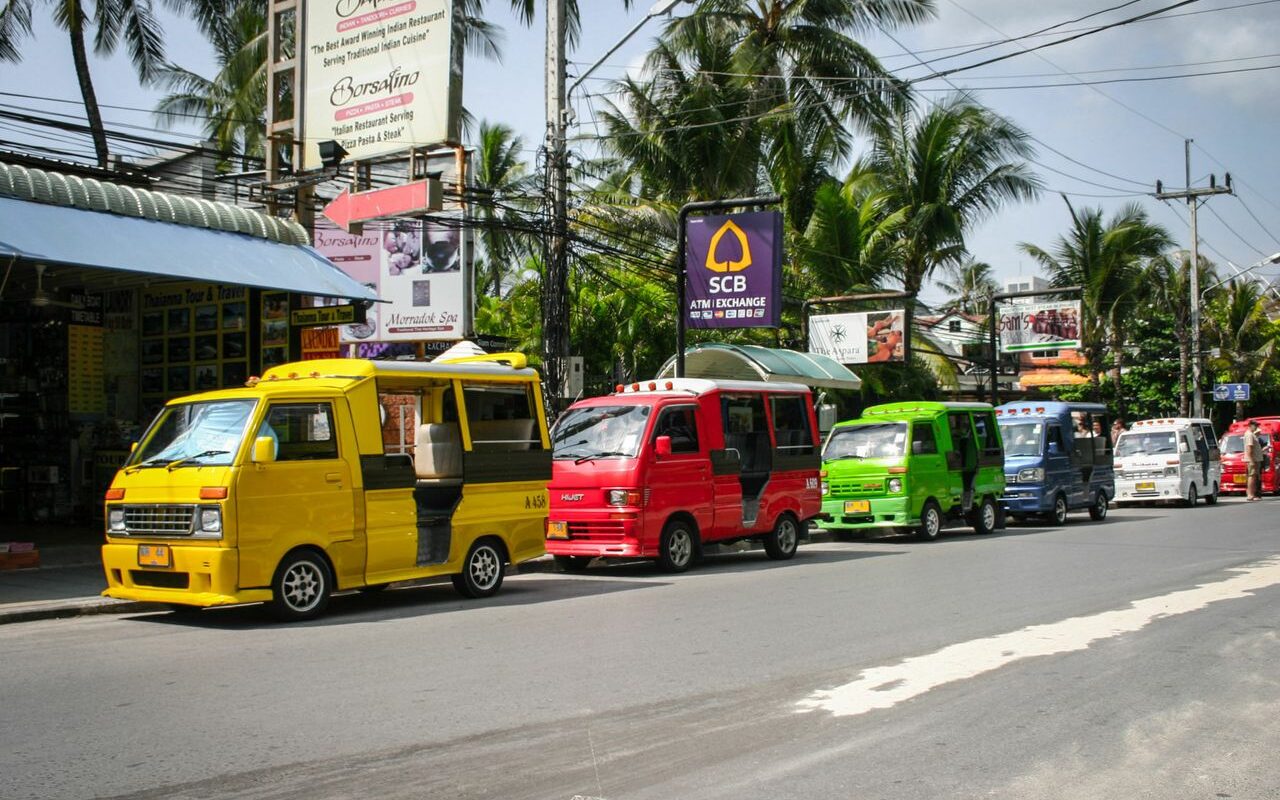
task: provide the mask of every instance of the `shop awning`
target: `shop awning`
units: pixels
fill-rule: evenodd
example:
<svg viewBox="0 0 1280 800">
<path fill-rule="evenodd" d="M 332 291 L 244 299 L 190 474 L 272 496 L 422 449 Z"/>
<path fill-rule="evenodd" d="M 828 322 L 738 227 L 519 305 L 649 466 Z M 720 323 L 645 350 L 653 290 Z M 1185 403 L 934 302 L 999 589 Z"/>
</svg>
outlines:
<svg viewBox="0 0 1280 800">
<path fill-rule="evenodd" d="M 713 379 L 801 383 L 811 387 L 856 390 L 861 388 L 861 380 L 851 371 L 833 359 L 824 355 L 751 345 L 708 343 L 687 348 L 685 352 L 685 377 Z M 667 378 L 675 375 L 675 357 L 665 363 L 657 377 Z"/>
<path fill-rule="evenodd" d="M 377 300 L 375 292 L 354 280 L 306 244 L 308 234 L 295 223 L 222 202 L 146 190 L 9 164 L 0 164 L 0 260 L 18 259 L 58 268 L 57 286 L 81 286 L 90 290 L 123 286 L 133 282 L 121 275 L 221 283 L 346 299 Z M 117 275 L 105 277 L 94 270 L 111 270 Z"/>
</svg>

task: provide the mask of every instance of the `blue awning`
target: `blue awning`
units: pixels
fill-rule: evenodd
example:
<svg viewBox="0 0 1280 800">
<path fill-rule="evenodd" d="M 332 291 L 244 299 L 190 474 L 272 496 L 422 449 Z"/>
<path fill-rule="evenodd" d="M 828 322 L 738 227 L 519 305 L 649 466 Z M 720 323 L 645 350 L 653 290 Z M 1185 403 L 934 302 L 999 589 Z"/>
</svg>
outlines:
<svg viewBox="0 0 1280 800">
<path fill-rule="evenodd" d="M 309 246 L 285 244 L 245 234 L 0 196 L 0 259 L 16 258 L 53 265 L 106 269 L 170 279 L 220 283 L 335 298 L 377 301 L 376 292 L 348 276 Z"/>
</svg>

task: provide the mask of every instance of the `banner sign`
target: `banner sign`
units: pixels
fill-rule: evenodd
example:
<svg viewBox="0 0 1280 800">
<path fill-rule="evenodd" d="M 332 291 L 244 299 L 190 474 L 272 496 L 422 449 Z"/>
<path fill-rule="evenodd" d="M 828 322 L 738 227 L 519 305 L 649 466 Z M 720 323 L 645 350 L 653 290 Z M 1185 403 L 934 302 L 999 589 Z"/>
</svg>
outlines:
<svg viewBox="0 0 1280 800">
<path fill-rule="evenodd" d="M 290 315 L 290 324 L 295 327 L 308 327 L 338 325 L 348 325 L 356 322 L 358 311 L 354 305 L 348 305 L 322 306 L 293 310 Z"/>
<path fill-rule="evenodd" d="M 423 146 L 458 141 L 462 82 L 462 42 L 454 34 L 454 0 L 310 0 L 302 4 L 304 28 L 300 49 L 303 99 L 302 134 L 305 140 L 302 169 L 309 170 L 322 167 L 319 143 L 334 140 L 347 151 L 349 160 L 362 160 Z"/>
<path fill-rule="evenodd" d="M 898 362 L 904 361 L 905 347 L 904 336 L 905 310 L 886 311 L 816 315 L 809 318 L 809 352 L 826 355 L 843 364 L 856 364 Z"/>
<path fill-rule="evenodd" d="M 1053 349 L 1075 349 L 1080 347 L 1081 325 L 1080 301 L 1068 301 L 1042 304 L 1013 304 L 997 312 L 1001 352 L 1014 352 Z"/>
<path fill-rule="evenodd" d="M 361 235 L 347 233 L 333 227 L 317 224 L 314 247 L 354 279 L 372 288 L 385 303 L 376 303 L 366 311 L 364 320 L 341 325 L 340 334 L 343 343 L 442 340 L 463 339 L 470 316 L 467 277 L 470 273 L 470 231 L 463 229 L 461 216 L 438 218 L 432 221 L 414 220 L 386 220 L 378 230 L 368 226 Z M 321 301 L 335 307 L 338 301 Z"/>
<path fill-rule="evenodd" d="M 778 327 L 781 308 L 782 216 L 777 210 L 728 215 L 693 217 L 687 219 L 685 265 L 687 285 L 685 316 L 689 328 L 705 328 Z"/>
</svg>

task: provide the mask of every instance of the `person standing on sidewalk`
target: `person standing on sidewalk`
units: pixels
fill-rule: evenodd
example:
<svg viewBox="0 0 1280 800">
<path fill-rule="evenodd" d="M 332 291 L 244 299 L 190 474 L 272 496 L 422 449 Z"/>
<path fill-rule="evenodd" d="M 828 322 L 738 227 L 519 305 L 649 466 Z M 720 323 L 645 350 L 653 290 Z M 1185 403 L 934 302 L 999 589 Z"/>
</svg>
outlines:
<svg viewBox="0 0 1280 800">
<path fill-rule="evenodd" d="M 1247 483 L 1246 487 L 1247 501 L 1255 501 L 1260 499 L 1260 476 L 1263 457 L 1263 451 L 1257 433 L 1259 426 L 1257 420 L 1249 420 L 1248 428 L 1243 437 L 1244 448 L 1247 470 Z"/>
</svg>

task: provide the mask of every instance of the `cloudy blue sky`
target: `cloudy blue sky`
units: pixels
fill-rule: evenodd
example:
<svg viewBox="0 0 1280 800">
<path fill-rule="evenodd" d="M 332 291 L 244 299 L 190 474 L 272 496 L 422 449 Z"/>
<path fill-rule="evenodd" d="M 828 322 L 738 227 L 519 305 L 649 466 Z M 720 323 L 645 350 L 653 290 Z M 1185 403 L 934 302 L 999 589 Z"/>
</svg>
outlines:
<svg viewBox="0 0 1280 800">
<path fill-rule="evenodd" d="M 1172 207 L 1148 196 L 1159 177 L 1168 189 L 1184 185 L 1184 138 L 1192 138 L 1192 184 L 1206 185 L 1210 173 L 1232 172 L 1238 196 L 1215 196 L 1200 213 L 1200 235 L 1206 256 L 1246 267 L 1280 250 L 1280 163 L 1274 154 L 1280 107 L 1280 0 L 1194 0 L 1155 18 L 1122 26 L 955 75 L 953 81 L 1036 137 L 1036 169 L 1049 189 L 1039 201 L 1005 209 L 974 232 L 969 244 L 976 257 L 991 264 L 1001 279 L 1036 272 L 1017 245 L 1024 240 L 1047 246 L 1067 227 L 1067 209 L 1059 192 L 1070 193 L 1072 204 L 1114 209 L 1127 202 L 1139 202 L 1185 246 L 1189 238 L 1185 206 Z M 910 78 L 926 72 L 904 48 L 928 60 L 950 55 L 963 45 L 978 45 L 1028 33 L 1110 8 L 1107 12 L 1018 43 L 1026 48 L 1177 3 L 1173 0 L 935 0 L 936 19 L 923 25 L 891 32 L 897 42 L 876 32 L 863 40 L 897 74 Z M 505 29 L 502 63 L 468 58 L 464 103 L 477 118 L 504 122 L 523 134 L 531 161 L 544 134 L 543 20 L 525 29 L 507 12 L 505 0 L 488 0 L 489 17 Z M 25 45 L 23 63 L 0 65 L 0 108 L 81 117 L 67 39 L 48 22 L 48 6 L 40 5 L 36 36 Z M 97 89 L 110 128 L 190 141 L 192 129 L 161 132 L 148 112 L 159 94 L 141 87 L 123 57 L 93 62 Z M 571 73 L 599 59 L 649 8 L 645 0 L 628 13 L 619 0 L 580 0 L 584 10 L 582 42 L 572 56 Z M 636 69 L 663 22 L 655 18 L 593 75 L 574 98 L 580 136 L 597 132 L 591 120 L 605 104 L 610 81 Z M 211 74 L 212 56 L 190 23 L 165 15 L 169 56 L 184 67 Z M 933 70 L 958 66 L 1019 50 L 1019 45 L 1004 45 L 932 64 Z M 0 119 L 0 141 L 34 142 L 32 128 Z M 42 146 L 89 152 L 85 140 L 44 137 Z M 922 101 L 953 90 L 940 80 L 918 84 Z M 1201 72 L 1225 73 L 1177 80 L 1131 80 Z M 1262 271 L 1273 278 L 1280 267 Z"/>
</svg>

